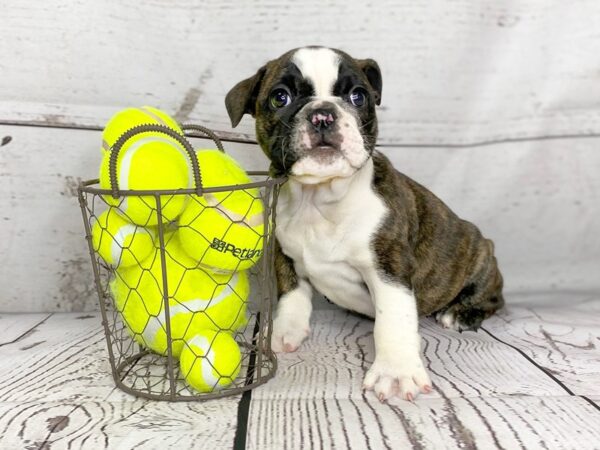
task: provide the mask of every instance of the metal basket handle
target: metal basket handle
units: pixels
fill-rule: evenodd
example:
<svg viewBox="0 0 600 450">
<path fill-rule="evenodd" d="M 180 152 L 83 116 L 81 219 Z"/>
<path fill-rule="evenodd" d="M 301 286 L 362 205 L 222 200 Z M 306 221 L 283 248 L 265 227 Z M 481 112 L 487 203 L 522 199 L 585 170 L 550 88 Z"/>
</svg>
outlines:
<svg viewBox="0 0 600 450">
<path fill-rule="evenodd" d="M 186 124 L 181 124 L 182 130 L 187 131 L 197 131 L 205 135 L 210 138 L 221 152 L 226 153 L 222 143 L 221 139 L 211 130 L 203 126 L 189 123 Z M 192 137 L 200 137 L 194 134 L 191 134 Z"/>
<path fill-rule="evenodd" d="M 197 156 L 192 146 L 186 138 L 172 129 L 166 126 L 157 124 L 145 124 L 133 127 L 120 136 L 110 150 L 109 169 L 110 184 L 112 191 L 112 195 L 115 199 L 119 197 L 118 193 L 119 189 L 117 177 L 117 163 L 119 153 L 126 142 L 133 137 L 139 134 L 147 132 L 156 132 L 168 135 L 181 144 L 185 149 L 188 155 L 192 165 L 195 187 L 197 195 L 201 196 L 203 190 L 201 174 Z M 215 135 L 216 140 L 213 139 L 222 152 L 222 145 L 219 139 Z M 211 138 L 209 133 L 214 134 L 210 130 L 206 130 Z"/>
</svg>

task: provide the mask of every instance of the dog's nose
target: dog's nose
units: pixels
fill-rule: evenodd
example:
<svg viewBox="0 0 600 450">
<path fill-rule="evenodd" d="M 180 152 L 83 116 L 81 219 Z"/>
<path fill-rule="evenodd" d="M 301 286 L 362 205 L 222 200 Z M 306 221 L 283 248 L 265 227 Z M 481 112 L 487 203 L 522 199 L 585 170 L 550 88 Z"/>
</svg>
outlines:
<svg viewBox="0 0 600 450">
<path fill-rule="evenodd" d="M 316 131 L 320 132 L 324 131 L 330 127 L 334 123 L 336 116 L 333 110 L 329 109 L 319 109 L 314 111 L 310 114 L 309 119 Z"/>
</svg>

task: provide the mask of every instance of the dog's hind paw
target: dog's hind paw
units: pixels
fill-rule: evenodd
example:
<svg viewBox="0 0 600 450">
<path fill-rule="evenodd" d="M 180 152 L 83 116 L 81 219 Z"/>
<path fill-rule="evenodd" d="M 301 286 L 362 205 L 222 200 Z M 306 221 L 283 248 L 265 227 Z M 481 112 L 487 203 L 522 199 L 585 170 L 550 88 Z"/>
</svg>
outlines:
<svg viewBox="0 0 600 450">
<path fill-rule="evenodd" d="M 444 328 L 453 330 L 461 333 L 464 331 L 477 331 L 485 317 L 484 311 L 475 309 L 461 310 L 454 308 L 439 311 L 435 316 L 436 321 Z"/>
</svg>

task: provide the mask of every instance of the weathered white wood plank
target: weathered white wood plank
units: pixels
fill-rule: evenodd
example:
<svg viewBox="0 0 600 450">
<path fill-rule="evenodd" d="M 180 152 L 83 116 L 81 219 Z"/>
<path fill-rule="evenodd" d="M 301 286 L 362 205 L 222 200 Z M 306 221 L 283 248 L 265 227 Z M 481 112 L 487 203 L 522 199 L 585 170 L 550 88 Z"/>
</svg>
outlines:
<svg viewBox="0 0 600 450">
<path fill-rule="evenodd" d="M 390 157 L 397 168 L 429 188 L 461 216 L 476 223 L 486 235 L 494 240 L 508 291 L 527 292 L 558 290 L 592 290 L 600 288 L 600 240 L 596 239 L 595 230 L 600 229 L 600 179 L 597 175 L 600 164 L 599 139 L 571 139 L 565 140 L 503 144 L 492 147 L 461 149 L 385 148 L 384 152 Z M 69 311 L 96 309 L 97 302 L 91 275 L 91 267 L 76 192 L 77 180 L 96 177 L 100 159 L 98 131 L 52 129 L 31 127 L 0 126 L 0 137 L 9 136 L 13 139 L 0 148 L 0 236 L 0 252 L 4 257 L 0 278 L 0 284 L 12 287 L 0 297 L 0 311 Z M 268 166 L 266 158 L 255 145 L 227 144 L 230 153 L 248 169 L 261 170 Z M 207 140 L 197 146 L 208 146 Z"/>
<path fill-rule="evenodd" d="M 494 317 L 485 324 L 486 329 L 499 339 L 518 348 L 562 382 L 573 392 L 580 395 L 600 395 L 600 318 L 600 294 L 590 295 L 581 294 L 577 296 L 572 294 L 568 302 L 562 301 L 558 306 L 549 295 L 550 306 L 536 300 L 528 306 L 509 306 L 508 312 Z"/>
<path fill-rule="evenodd" d="M 36 328 L 36 333 L 29 335 L 18 341 L 0 347 L 0 353 L 4 361 L 0 375 L 0 402 L 26 401 L 30 402 L 49 401 L 62 401 L 66 402 L 83 400 L 100 401 L 130 401 L 133 397 L 116 389 L 112 378 L 104 334 L 99 313 L 89 314 L 55 314 Z"/>
<path fill-rule="evenodd" d="M 99 313 L 90 314 L 55 314 L 36 328 L 36 333 L 30 335 L 17 342 L 1 347 L 3 369 L 0 373 L 0 402 L 9 402 L 26 401 L 30 402 L 49 401 L 71 401 L 79 399 L 101 400 L 115 394 L 108 359 L 108 355 Z M 129 397 L 124 394 L 116 397 L 120 400 Z"/>
<path fill-rule="evenodd" d="M 144 400 L 124 401 L 28 402 L 0 403 L 0 448 L 7 449 L 27 448 L 52 449 L 147 449 L 170 448 L 227 449 L 232 447 L 237 420 L 233 399 L 199 403 L 181 403 L 151 402 Z"/>
<path fill-rule="evenodd" d="M 237 419 L 237 406 L 240 396 L 204 403 L 183 403 L 153 402 L 128 395 L 115 388 L 108 363 L 108 356 L 98 313 L 90 314 L 55 314 L 36 328 L 36 333 L 26 336 L 18 342 L 0 347 L 0 448 L 139 448 L 182 445 L 184 449 L 196 444 L 201 448 L 228 448 L 233 441 Z"/>
<path fill-rule="evenodd" d="M 362 379 L 373 358 L 372 322 L 337 310 L 321 311 L 313 316 L 311 336 L 296 353 L 281 355 L 276 378 L 253 392 L 250 413 L 252 419 L 247 436 L 252 448 L 368 448 L 594 448 L 600 435 L 597 426 L 600 420 L 600 413 L 582 398 L 566 396 L 563 389 L 511 348 L 482 333 L 455 333 L 444 331 L 428 319 L 421 322 L 426 364 L 432 376 L 435 392 L 418 398 L 414 404 L 395 399 L 386 404 L 380 404 L 372 393 L 363 393 L 361 389 Z"/>
<path fill-rule="evenodd" d="M 565 395 L 564 390 L 511 348 L 482 333 L 450 333 L 442 330 L 429 319 L 422 322 L 426 360 L 435 385 L 434 394 L 419 397 L 414 404 L 395 399 L 387 404 L 380 404 L 372 394 L 360 391 L 362 378 L 373 357 L 372 322 L 338 310 L 315 313 L 312 336 L 297 353 L 280 356 L 278 376 L 252 393 L 248 437 L 248 448 L 475 448 L 594 448 L 599 439 L 600 411 L 582 398 Z M 110 376 L 99 316 L 95 314 L 55 314 L 39 325 L 35 332 L 0 348 L 3 367 L 0 373 L 0 448 L 153 448 L 171 446 L 206 448 L 230 448 L 235 431 L 238 396 L 204 403 L 181 403 L 151 402 L 129 396 L 115 389 Z M 590 400 L 600 401 L 600 395 L 589 395 Z M 7 326 L 5 315 L 0 322 Z"/>
<path fill-rule="evenodd" d="M 36 328 L 51 316 L 47 313 L 38 313 L 36 314 L 0 314 L 0 347 L 16 342 L 31 334 L 36 332 Z"/>
<path fill-rule="evenodd" d="M 596 449 L 600 434 L 597 425 L 600 418 L 600 413 L 581 398 L 573 397 L 525 397 L 515 397 L 430 399 L 418 401 L 414 404 L 382 404 L 373 398 L 360 399 L 332 398 L 253 399 L 252 411 L 255 421 L 249 434 L 247 449 L 275 448 L 280 449 L 312 448 L 317 449 L 411 448 L 418 449 L 531 449 L 535 448 L 558 449 Z"/>
<path fill-rule="evenodd" d="M 2 81 L 0 85 L 0 120 L 102 125 L 116 108 L 152 103 L 176 114 L 180 119 L 192 118 L 224 131 L 230 127 L 223 103 L 225 92 L 241 79 L 254 73 L 261 64 L 291 48 L 312 43 L 341 47 L 357 57 L 374 57 L 383 69 L 384 90 L 380 129 L 384 143 L 467 143 L 484 140 L 532 136 L 600 132 L 596 75 L 600 57 L 600 37 L 597 33 L 600 5 L 596 0 L 577 0 L 568 4 L 559 0 L 458 1 L 433 5 L 405 0 L 381 3 L 351 2 L 351 15 L 341 13 L 348 10 L 349 2 L 309 0 L 300 3 L 209 1 L 177 2 L 157 0 L 125 5 L 116 0 L 95 4 L 53 0 L 34 6 L 15 0 L 6 0 L 0 37 Z M 252 131 L 252 121 L 244 119 L 241 130 Z"/>
<path fill-rule="evenodd" d="M 545 375 L 523 358 L 515 358 L 515 351 L 485 334 L 469 332 L 461 334 L 443 329 L 430 319 L 421 319 L 421 330 L 426 364 L 437 392 L 419 398 L 531 395 L 563 395 L 564 391 Z M 362 397 L 362 379 L 374 358 L 373 322 L 338 309 L 320 311 L 312 316 L 311 335 L 298 352 L 280 355 L 278 359 L 280 365 L 276 382 L 269 383 L 269 388 L 259 388 L 254 392 L 260 398 L 276 398 L 282 395 L 293 398 L 314 397 L 324 393 L 323 389 L 327 387 L 327 394 L 334 397 Z M 306 379 L 307 383 L 298 382 Z"/>
</svg>

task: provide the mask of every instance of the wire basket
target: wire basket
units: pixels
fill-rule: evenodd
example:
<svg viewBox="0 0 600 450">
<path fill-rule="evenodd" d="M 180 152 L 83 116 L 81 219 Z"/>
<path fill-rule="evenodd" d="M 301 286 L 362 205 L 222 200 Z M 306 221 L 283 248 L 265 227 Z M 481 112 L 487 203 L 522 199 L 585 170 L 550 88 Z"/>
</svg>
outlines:
<svg viewBox="0 0 600 450">
<path fill-rule="evenodd" d="M 133 395 L 159 400 L 180 401 L 204 400 L 239 393 L 263 384 L 275 374 L 276 359 L 270 348 L 272 310 L 276 289 L 273 271 L 275 208 L 280 185 L 286 180 L 270 178 L 267 172 L 248 172 L 251 183 L 205 188 L 197 154 L 184 136 L 161 124 L 135 126 L 119 138 L 110 150 L 109 165 L 110 189 L 101 189 L 99 179 L 81 182 L 78 192 L 100 305 L 112 374 L 117 387 Z M 133 145 L 141 133 L 159 133 L 184 148 L 190 163 L 194 188 L 174 190 L 121 190 L 117 181 L 119 153 L 126 143 Z M 222 374 L 214 359 L 208 358 L 215 340 L 210 341 L 208 350 L 199 353 L 188 342 L 199 329 L 227 333 L 239 346 L 241 358 L 236 370 Z M 178 356 L 185 349 L 194 353 L 198 365 L 187 370 L 212 370 L 208 390 L 196 390 L 188 385 Z M 222 152 L 222 143 L 212 131 L 197 125 L 183 125 L 186 137 L 210 137 Z M 145 207 L 149 218 L 144 222 L 132 217 L 133 205 Z M 246 249 L 229 243 L 231 236 L 241 236 L 244 232 Z M 226 206 L 231 199 L 249 207 L 233 211 Z M 189 220 L 182 219 L 188 210 L 193 210 Z M 176 218 L 173 209 L 184 211 Z"/>
</svg>

